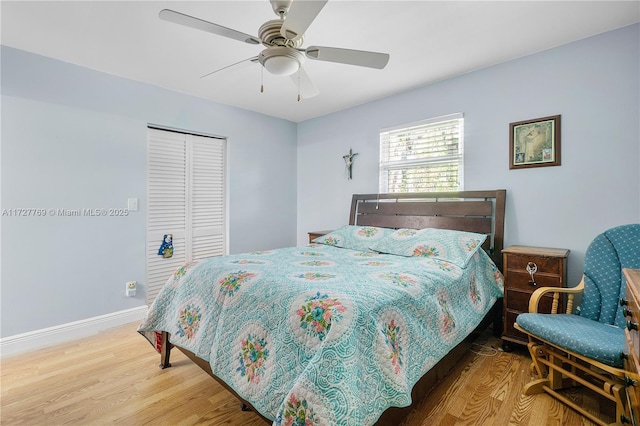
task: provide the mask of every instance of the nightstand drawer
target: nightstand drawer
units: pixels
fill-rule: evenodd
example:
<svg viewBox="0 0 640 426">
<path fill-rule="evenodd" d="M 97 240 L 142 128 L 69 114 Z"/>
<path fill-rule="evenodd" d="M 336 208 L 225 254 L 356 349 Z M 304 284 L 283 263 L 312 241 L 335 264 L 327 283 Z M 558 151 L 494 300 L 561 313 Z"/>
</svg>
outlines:
<svg viewBox="0 0 640 426">
<path fill-rule="evenodd" d="M 634 296 L 635 296 L 632 292 L 627 289 L 626 296 L 626 300 L 627 304 L 624 307 L 624 311 L 628 324 L 631 325 L 635 324 L 636 328 L 640 323 L 640 314 L 638 302 Z M 635 346 L 638 346 L 638 333 L 637 329 L 633 329 L 631 334 L 634 338 L 634 342 Z"/>
<path fill-rule="evenodd" d="M 515 288 L 532 292 L 541 287 L 561 287 L 561 281 L 558 276 L 543 275 L 539 273 L 534 274 L 534 277 L 536 285 L 534 286 L 530 284 L 531 278 L 529 274 L 525 271 L 524 272 L 509 270 L 509 288 Z"/>
<path fill-rule="evenodd" d="M 527 313 L 529 308 L 529 301 L 532 294 L 531 292 L 525 292 L 509 288 L 506 291 L 507 300 L 509 301 L 509 309 L 511 309 L 523 313 Z M 553 297 L 545 295 L 539 300 L 539 308 L 541 312 L 550 312 L 552 307 Z"/>
<path fill-rule="evenodd" d="M 530 255 L 512 255 L 508 257 L 508 265 L 505 266 L 511 271 L 521 271 L 527 274 L 526 270 L 527 266 L 530 262 L 537 265 L 537 273 L 541 273 L 559 275 L 561 271 L 561 258 L 548 258 Z"/>
<path fill-rule="evenodd" d="M 638 343 L 637 340 L 637 332 L 636 336 L 632 336 L 631 332 L 627 329 L 625 329 L 625 353 L 627 356 L 625 359 L 625 365 L 624 369 L 628 371 L 629 375 L 634 375 L 634 377 L 640 377 L 638 373 L 637 354 L 636 356 L 637 351 L 636 348 Z"/>
<path fill-rule="evenodd" d="M 513 338 L 520 339 L 524 342 L 528 342 L 528 337 L 525 333 L 519 332 L 521 331 L 515 329 L 513 325 L 516 321 L 517 316 L 522 312 L 508 311 L 506 313 L 505 334 Z"/>
</svg>

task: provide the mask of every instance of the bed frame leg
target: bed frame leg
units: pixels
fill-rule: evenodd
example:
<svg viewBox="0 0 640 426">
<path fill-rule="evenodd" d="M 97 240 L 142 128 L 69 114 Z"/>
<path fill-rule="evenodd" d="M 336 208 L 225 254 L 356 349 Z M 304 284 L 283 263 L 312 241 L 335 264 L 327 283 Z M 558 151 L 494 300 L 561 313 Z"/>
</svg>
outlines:
<svg viewBox="0 0 640 426">
<path fill-rule="evenodd" d="M 159 367 L 163 369 L 171 367 L 170 358 L 171 345 L 169 341 L 169 333 L 162 331 L 161 334 L 161 352 L 160 350 L 161 359 Z"/>
<path fill-rule="evenodd" d="M 499 298 L 496 302 L 493 307 L 493 337 L 501 337 L 503 329 L 503 298 Z"/>
</svg>

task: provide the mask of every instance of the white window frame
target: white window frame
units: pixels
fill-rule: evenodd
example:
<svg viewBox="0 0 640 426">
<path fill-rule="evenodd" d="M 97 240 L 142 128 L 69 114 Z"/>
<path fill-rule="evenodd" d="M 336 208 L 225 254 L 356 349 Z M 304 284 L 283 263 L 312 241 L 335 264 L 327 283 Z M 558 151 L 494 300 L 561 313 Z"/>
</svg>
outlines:
<svg viewBox="0 0 640 426">
<path fill-rule="evenodd" d="M 380 153 L 379 176 L 379 190 L 381 193 L 394 192 L 423 192 L 432 191 L 435 189 L 429 189 L 407 190 L 401 191 L 390 187 L 388 179 L 389 171 L 398 170 L 406 170 L 443 164 L 457 164 L 458 179 L 457 186 L 446 189 L 444 191 L 459 191 L 463 189 L 464 153 L 464 117 L 462 113 L 456 113 L 382 129 L 380 131 Z M 421 158 L 409 158 L 393 161 L 388 159 L 388 155 L 389 145 L 392 138 L 402 133 L 417 133 L 423 129 L 453 120 L 458 120 L 458 150 L 456 154 L 433 157 Z"/>
</svg>

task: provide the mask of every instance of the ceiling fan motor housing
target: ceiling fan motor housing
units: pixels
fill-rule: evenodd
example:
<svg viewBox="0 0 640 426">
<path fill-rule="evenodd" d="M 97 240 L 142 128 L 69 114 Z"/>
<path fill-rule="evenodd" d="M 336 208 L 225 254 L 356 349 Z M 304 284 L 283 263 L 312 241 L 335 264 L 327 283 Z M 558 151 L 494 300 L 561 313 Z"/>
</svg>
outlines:
<svg viewBox="0 0 640 426">
<path fill-rule="evenodd" d="M 262 44 L 268 47 L 275 46 L 286 46 L 295 48 L 299 48 L 303 43 L 303 36 L 296 40 L 291 40 L 284 37 L 281 33 L 281 28 L 283 24 L 284 20 L 271 20 L 266 22 L 259 28 L 258 35 L 262 42 Z"/>
</svg>

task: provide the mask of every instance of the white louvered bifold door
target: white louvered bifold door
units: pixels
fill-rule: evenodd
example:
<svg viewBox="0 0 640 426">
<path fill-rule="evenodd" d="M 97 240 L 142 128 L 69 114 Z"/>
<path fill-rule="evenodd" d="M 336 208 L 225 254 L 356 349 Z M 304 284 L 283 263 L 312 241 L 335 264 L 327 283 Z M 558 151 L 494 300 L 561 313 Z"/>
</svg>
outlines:
<svg viewBox="0 0 640 426">
<path fill-rule="evenodd" d="M 217 139 L 199 137 L 188 135 L 191 157 L 191 222 L 190 227 L 192 231 L 191 258 L 195 260 L 208 257 L 225 255 L 225 240 L 224 236 L 225 226 L 225 166 L 225 141 Z"/>
<path fill-rule="evenodd" d="M 148 129 L 147 158 L 147 236 L 146 240 L 147 262 L 147 304 L 151 303 L 168 278 L 178 267 L 186 262 L 185 244 L 186 240 L 187 194 L 187 163 L 185 135 L 178 133 L 164 131 L 153 129 Z M 165 234 L 173 234 L 173 244 L 174 248 L 173 257 L 165 259 L 157 254 Z"/>
<path fill-rule="evenodd" d="M 226 254 L 225 225 L 225 161 L 226 140 L 149 128 L 148 133 L 147 168 L 147 256 L 147 304 L 151 303 L 167 280 L 180 266 L 188 262 L 202 258 Z M 163 258 L 158 252 L 165 234 L 173 234 L 173 258 Z"/>
</svg>

